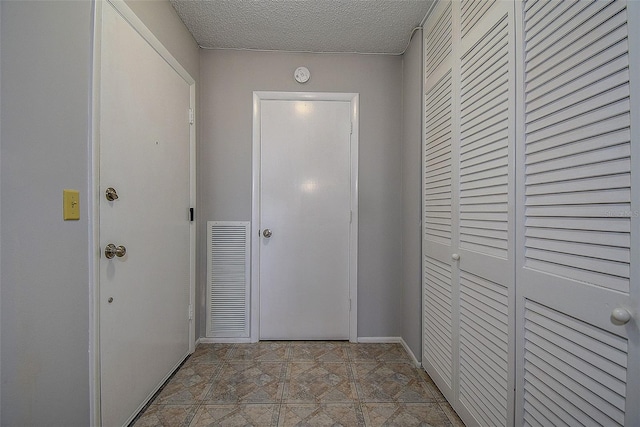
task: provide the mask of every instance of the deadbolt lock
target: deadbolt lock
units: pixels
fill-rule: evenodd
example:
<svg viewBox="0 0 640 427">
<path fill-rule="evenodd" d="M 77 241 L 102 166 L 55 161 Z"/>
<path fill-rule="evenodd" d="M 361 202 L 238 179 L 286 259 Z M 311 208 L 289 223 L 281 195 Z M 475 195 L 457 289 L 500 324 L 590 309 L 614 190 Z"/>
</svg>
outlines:
<svg viewBox="0 0 640 427">
<path fill-rule="evenodd" d="M 105 195 L 107 200 L 109 201 L 113 201 L 119 198 L 115 189 L 111 187 L 110 187 L 106 189 Z"/>
</svg>

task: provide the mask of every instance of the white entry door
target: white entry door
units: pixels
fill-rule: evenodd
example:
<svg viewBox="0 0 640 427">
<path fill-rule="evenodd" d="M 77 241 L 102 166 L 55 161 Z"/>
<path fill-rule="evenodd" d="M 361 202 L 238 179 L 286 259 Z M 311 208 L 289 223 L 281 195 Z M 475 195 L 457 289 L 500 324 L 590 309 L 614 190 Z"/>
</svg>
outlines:
<svg viewBox="0 0 640 427">
<path fill-rule="evenodd" d="M 101 252 L 99 292 L 100 306 L 100 384 L 102 426 L 125 426 L 189 352 L 190 241 L 189 232 L 190 170 L 190 127 L 189 123 L 190 87 L 185 81 L 109 3 L 103 2 L 102 23 L 100 92 L 100 248 Z M 126 255 L 121 251 L 110 260 L 104 254 L 108 243 L 126 248 Z M 112 187 L 119 197 L 112 201 L 107 200 L 106 191 Z"/>
<path fill-rule="evenodd" d="M 316 101 L 262 100 L 260 107 L 261 156 L 260 207 L 260 339 L 349 339 L 349 304 L 351 193 L 350 153 L 351 120 L 350 101 Z"/>
</svg>

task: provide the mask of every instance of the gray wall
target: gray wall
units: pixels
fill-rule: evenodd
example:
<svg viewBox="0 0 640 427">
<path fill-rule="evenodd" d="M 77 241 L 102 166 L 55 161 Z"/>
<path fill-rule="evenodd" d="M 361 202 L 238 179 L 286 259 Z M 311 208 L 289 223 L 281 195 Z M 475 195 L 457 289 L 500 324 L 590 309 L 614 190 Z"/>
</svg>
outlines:
<svg viewBox="0 0 640 427">
<path fill-rule="evenodd" d="M 356 92 L 360 93 L 359 184 L 358 337 L 400 336 L 402 328 L 402 276 L 401 245 L 402 195 L 401 190 L 402 58 L 397 56 L 276 53 L 270 52 L 221 51 L 202 51 L 200 61 L 201 69 L 200 114 L 198 160 L 199 224 L 199 241 L 200 266 L 206 266 L 206 220 L 251 220 L 252 94 L 253 90 Z M 205 297 L 206 270 L 201 267 L 199 279 L 201 335 L 205 333 Z M 293 71 L 302 64 L 311 70 L 311 80 L 304 86 L 293 80 Z"/>
<path fill-rule="evenodd" d="M 0 231 L 2 252 L 0 259 L 1 307 L 1 426 L 86 426 L 90 424 L 89 385 L 89 292 L 91 280 L 89 270 L 89 190 L 92 35 L 92 3 L 72 1 L 4 1 L 0 1 L 0 62 L 1 68 L 0 117 Z M 164 1 L 138 7 L 142 17 L 162 40 L 179 39 L 186 31 L 176 24 L 177 15 L 168 13 L 168 2 Z M 62 221 L 62 191 L 66 187 L 80 190 L 81 221 Z M 198 69 L 198 54 L 195 42 L 183 40 L 168 47 L 196 77 Z"/>
<path fill-rule="evenodd" d="M 419 361 L 421 360 L 421 224 L 421 177 L 422 111 L 422 31 L 417 31 L 414 35 L 410 45 L 403 57 L 403 128 L 402 151 L 402 261 L 403 295 L 402 308 L 403 317 L 402 336 Z"/>
<path fill-rule="evenodd" d="M 1 46 L 2 61 L 1 104 L 1 197 L 0 230 L 2 242 L 1 274 L 2 425 L 13 426 L 50 425 L 87 426 L 89 419 L 89 237 L 88 214 L 88 139 L 90 127 L 91 27 L 92 12 L 90 2 L 24 2 L 2 1 Z M 62 221 L 62 192 L 63 188 L 75 188 L 81 191 L 81 221 Z"/>
</svg>

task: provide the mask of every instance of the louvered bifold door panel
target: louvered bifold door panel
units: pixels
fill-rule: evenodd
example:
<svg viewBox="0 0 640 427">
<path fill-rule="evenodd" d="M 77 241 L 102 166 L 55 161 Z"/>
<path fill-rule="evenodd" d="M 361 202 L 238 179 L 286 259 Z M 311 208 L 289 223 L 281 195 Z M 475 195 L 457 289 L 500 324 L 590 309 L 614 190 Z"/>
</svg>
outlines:
<svg viewBox="0 0 640 427">
<path fill-rule="evenodd" d="M 425 24 L 425 102 L 424 193 L 423 220 L 425 349 L 423 356 L 427 369 L 461 418 L 469 425 L 509 425 L 513 417 L 514 360 L 514 271 L 513 267 L 514 231 L 513 211 L 514 195 L 515 74 L 514 3 L 494 0 L 472 0 L 459 2 L 440 2 Z M 439 52 L 451 52 L 444 60 Z M 446 381 L 437 381 L 449 375 Z"/>
<path fill-rule="evenodd" d="M 460 247 L 485 254 L 506 259 L 508 250 L 509 156 L 509 131 L 513 124 L 511 106 L 513 94 L 510 67 L 513 62 L 512 53 L 513 43 L 509 43 L 509 15 L 505 13 L 494 25 L 462 58 L 460 174 Z"/>
<path fill-rule="evenodd" d="M 422 194 L 423 244 L 423 341 L 422 358 L 424 367 L 446 396 L 453 397 L 452 296 L 452 273 L 450 256 L 453 237 L 452 177 L 453 119 L 453 86 L 455 82 L 452 75 L 452 3 L 444 2 L 437 5 L 425 24 L 424 41 L 424 138 L 422 166 L 423 172 Z"/>
<path fill-rule="evenodd" d="M 537 14 L 546 13 L 551 5 L 537 9 L 533 4 L 527 12 L 526 91 L 526 266 L 533 269 L 624 292 L 629 291 L 630 259 L 630 218 L 623 213 L 630 212 L 630 108 L 629 65 L 625 5 L 623 1 L 598 3 L 579 2 L 570 7 L 564 5 L 556 7 L 554 22 L 544 28 L 537 20 Z"/>
<path fill-rule="evenodd" d="M 514 235 L 514 213 L 512 207 L 514 202 L 515 84 L 515 30 L 514 3 L 502 1 L 463 1 L 461 7 L 462 28 L 460 70 L 460 144 L 458 161 L 459 201 L 459 298 L 457 302 L 459 314 L 459 382 L 458 398 L 463 409 L 459 411 L 463 420 L 469 424 L 500 426 L 510 426 L 514 411 L 513 390 L 515 382 L 514 361 L 515 281 L 513 265 Z"/>
<path fill-rule="evenodd" d="M 465 37 L 469 32 L 481 19 L 487 15 L 491 8 L 497 0 L 461 0 L 461 29 L 462 37 Z"/>
<path fill-rule="evenodd" d="M 207 222 L 208 254 L 207 295 L 207 337 L 218 338 L 249 338 L 250 255 L 249 245 L 250 227 L 250 222 L 232 221 L 211 221 Z"/>
<path fill-rule="evenodd" d="M 424 256 L 424 270 L 425 284 L 423 296 L 423 304 L 424 340 L 425 344 L 424 355 L 449 388 L 452 387 L 452 317 L 451 308 L 452 304 L 451 285 L 451 269 L 450 265 L 429 257 Z"/>
<path fill-rule="evenodd" d="M 433 27 L 425 36 L 425 72 L 426 76 L 425 87 L 425 132 L 423 174 L 424 239 L 450 247 L 452 238 L 452 131 L 452 100 L 451 47 L 452 41 L 451 4 L 448 3 L 435 19 L 429 21 Z"/>
<path fill-rule="evenodd" d="M 424 65 L 425 79 L 428 81 L 436 81 L 432 77 L 433 73 L 441 66 L 446 69 L 451 69 L 452 35 L 452 3 L 446 3 L 443 10 L 439 10 L 434 13 L 434 18 L 428 20 L 425 26 L 424 49 Z"/>
<path fill-rule="evenodd" d="M 626 402 L 625 393 L 627 378 L 627 340 L 558 312 L 532 302 L 525 302 L 524 383 L 524 424 L 534 426 L 593 426 L 623 426 Z"/>
<path fill-rule="evenodd" d="M 452 135 L 451 116 L 452 112 L 451 97 L 451 73 L 447 72 L 432 88 L 427 91 L 425 98 L 426 141 L 424 159 L 424 231 L 426 240 L 451 246 L 452 230 L 451 204 L 452 200 L 452 187 L 451 175 L 452 160 L 451 153 Z"/>
<path fill-rule="evenodd" d="M 481 425 L 494 426 L 508 426 L 508 405 L 512 404 L 508 396 L 511 376 L 509 360 L 509 297 L 507 288 L 462 270 L 460 276 L 460 392 L 460 400 Z"/>
<path fill-rule="evenodd" d="M 633 54 L 640 39 L 629 37 L 633 31 L 631 16 L 638 16 L 637 4 L 619 1 L 525 1 L 522 5 L 522 89 L 523 111 L 519 119 L 522 138 L 518 142 L 518 190 L 522 196 L 517 207 L 518 240 L 516 272 L 518 285 L 517 318 L 524 327 L 517 350 L 516 422 L 531 425 L 640 425 L 640 365 L 630 361 L 640 359 L 637 327 L 612 322 L 612 310 L 618 307 L 637 314 L 639 270 L 638 175 L 637 134 L 638 114 L 632 78 L 639 79 L 638 69 L 634 67 Z"/>
</svg>

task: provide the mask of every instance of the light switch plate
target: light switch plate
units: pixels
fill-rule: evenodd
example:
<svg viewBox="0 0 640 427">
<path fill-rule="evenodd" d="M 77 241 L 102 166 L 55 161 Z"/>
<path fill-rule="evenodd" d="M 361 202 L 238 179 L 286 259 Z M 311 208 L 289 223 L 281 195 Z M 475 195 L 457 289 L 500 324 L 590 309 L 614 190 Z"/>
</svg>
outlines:
<svg viewBox="0 0 640 427">
<path fill-rule="evenodd" d="M 64 220 L 80 220 L 79 190 L 63 189 L 63 216 Z"/>
</svg>

